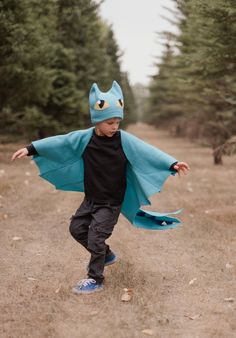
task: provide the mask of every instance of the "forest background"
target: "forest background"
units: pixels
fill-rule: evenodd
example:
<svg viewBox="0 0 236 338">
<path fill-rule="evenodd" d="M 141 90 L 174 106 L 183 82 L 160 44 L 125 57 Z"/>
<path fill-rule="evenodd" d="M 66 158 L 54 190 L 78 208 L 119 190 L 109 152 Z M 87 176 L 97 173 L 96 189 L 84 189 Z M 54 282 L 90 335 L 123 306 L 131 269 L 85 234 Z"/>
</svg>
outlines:
<svg viewBox="0 0 236 338">
<path fill-rule="evenodd" d="M 176 5 L 176 10 L 171 10 L 173 19 L 168 19 L 177 29 L 178 33 L 163 32 L 159 39 L 165 46 L 165 50 L 161 58 L 155 59 L 156 73 L 150 80 L 148 86 L 138 83 L 131 86 L 127 72 L 121 71 L 122 52 L 116 40 L 112 26 L 102 18 L 99 10 L 103 1 L 83 0 L 0 0 L 0 126 L 1 142 L 15 141 L 22 139 L 30 140 L 88 127 L 90 123 L 88 100 L 88 94 L 92 83 L 97 82 L 103 91 L 108 90 L 114 79 L 120 83 L 124 92 L 126 117 L 122 123 L 123 128 L 136 121 L 142 121 L 160 127 L 169 129 L 172 135 L 186 137 L 213 148 L 214 160 L 216 164 L 222 164 L 222 155 L 235 152 L 236 117 L 236 4 L 234 0 L 172 0 Z"/>
</svg>

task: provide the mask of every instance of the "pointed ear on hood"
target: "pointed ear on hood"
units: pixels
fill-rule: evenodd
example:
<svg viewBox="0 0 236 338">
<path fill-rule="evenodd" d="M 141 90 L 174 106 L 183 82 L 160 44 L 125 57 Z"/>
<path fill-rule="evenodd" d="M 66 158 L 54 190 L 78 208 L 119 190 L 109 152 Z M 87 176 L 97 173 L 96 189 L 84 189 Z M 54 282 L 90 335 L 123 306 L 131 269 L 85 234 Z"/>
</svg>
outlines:
<svg viewBox="0 0 236 338">
<path fill-rule="evenodd" d="M 119 84 L 114 80 L 111 88 L 110 91 L 115 94 L 118 98 L 123 99 L 123 95 L 122 90 Z"/>
<path fill-rule="evenodd" d="M 100 93 L 100 91 L 97 85 L 97 83 L 93 83 L 93 84 L 90 90 L 89 97 L 89 102 L 93 104 L 94 103 L 97 101 L 99 93 Z"/>
</svg>

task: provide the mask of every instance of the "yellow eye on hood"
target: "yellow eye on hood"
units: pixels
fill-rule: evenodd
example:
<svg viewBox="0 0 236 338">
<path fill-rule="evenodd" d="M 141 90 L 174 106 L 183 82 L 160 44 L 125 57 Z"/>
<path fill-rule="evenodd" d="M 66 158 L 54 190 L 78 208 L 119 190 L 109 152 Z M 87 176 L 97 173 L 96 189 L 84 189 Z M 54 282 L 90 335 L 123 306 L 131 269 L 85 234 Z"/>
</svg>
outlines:
<svg viewBox="0 0 236 338">
<path fill-rule="evenodd" d="M 94 108 L 94 109 L 99 110 L 103 110 L 109 107 L 109 103 L 107 101 L 103 100 L 99 100 L 95 103 Z"/>
<path fill-rule="evenodd" d="M 121 99 L 119 99 L 116 103 L 117 106 L 123 108 L 124 106 L 124 101 Z"/>
</svg>

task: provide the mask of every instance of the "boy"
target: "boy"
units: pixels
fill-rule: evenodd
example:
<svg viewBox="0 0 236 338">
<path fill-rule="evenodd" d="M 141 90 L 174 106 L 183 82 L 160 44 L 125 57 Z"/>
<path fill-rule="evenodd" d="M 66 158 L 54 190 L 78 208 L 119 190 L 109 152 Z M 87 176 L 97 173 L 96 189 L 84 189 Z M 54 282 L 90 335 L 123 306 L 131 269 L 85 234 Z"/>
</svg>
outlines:
<svg viewBox="0 0 236 338">
<path fill-rule="evenodd" d="M 89 97 L 91 120 L 95 127 L 47 138 L 33 142 L 28 146 L 19 150 L 13 154 L 12 159 L 33 155 L 34 160 L 40 169 L 40 176 L 55 185 L 57 189 L 69 191 L 80 191 L 85 193 L 84 200 L 71 219 L 70 232 L 73 237 L 90 252 L 91 256 L 87 269 L 89 278 L 82 280 L 75 285 L 73 291 L 78 294 L 90 293 L 102 290 L 104 285 L 103 271 L 105 266 L 115 263 L 117 258 L 105 242 L 111 235 L 121 211 L 134 226 L 151 229 L 167 229 L 175 227 L 181 221 L 166 214 L 139 209 L 141 205 L 151 204 L 147 197 L 160 191 L 164 182 L 169 175 L 182 172 L 187 173 L 189 167 L 187 163 L 178 161 L 172 157 L 132 135 L 118 128 L 123 115 L 124 102 L 122 91 L 118 83 L 114 81 L 111 88 L 108 92 L 101 92 L 95 83 L 91 88 Z"/>
</svg>

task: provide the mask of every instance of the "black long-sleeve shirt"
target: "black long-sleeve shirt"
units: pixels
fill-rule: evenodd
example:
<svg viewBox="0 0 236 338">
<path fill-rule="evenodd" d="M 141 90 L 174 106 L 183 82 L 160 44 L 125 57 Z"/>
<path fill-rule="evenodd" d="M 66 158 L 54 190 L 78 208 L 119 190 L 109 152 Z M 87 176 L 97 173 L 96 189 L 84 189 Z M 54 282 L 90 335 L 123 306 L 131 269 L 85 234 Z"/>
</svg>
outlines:
<svg viewBox="0 0 236 338">
<path fill-rule="evenodd" d="M 114 204 L 119 204 L 123 201 L 126 188 L 126 168 L 128 161 L 122 148 L 120 131 L 117 131 L 112 137 L 104 136 L 99 136 L 96 134 L 94 128 L 93 134 L 83 154 L 84 166 L 84 178 L 85 196 L 91 200 L 104 203 L 108 202 Z"/>
</svg>

